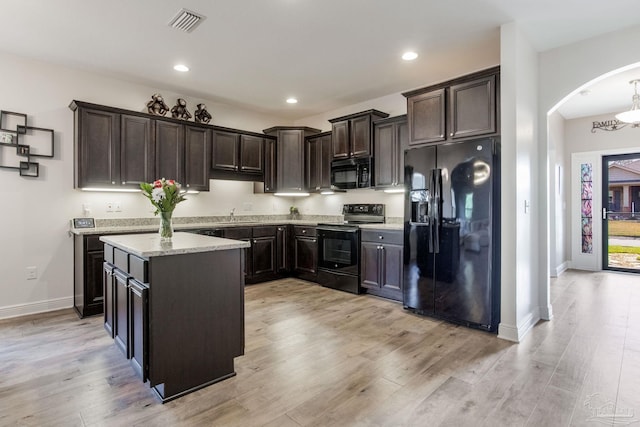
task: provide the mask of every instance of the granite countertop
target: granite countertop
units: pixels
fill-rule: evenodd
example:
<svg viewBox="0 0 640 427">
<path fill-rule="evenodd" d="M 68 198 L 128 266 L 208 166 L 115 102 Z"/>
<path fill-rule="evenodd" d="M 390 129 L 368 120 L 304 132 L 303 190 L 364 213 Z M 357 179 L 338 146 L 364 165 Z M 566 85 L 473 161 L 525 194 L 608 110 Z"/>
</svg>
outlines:
<svg viewBox="0 0 640 427">
<path fill-rule="evenodd" d="M 214 251 L 236 249 L 250 247 L 250 243 L 243 241 L 199 235 L 191 233 L 176 232 L 170 243 L 161 243 L 159 233 L 115 235 L 100 236 L 100 240 L 108 244 L 143 258 L 172 255 Z"/>
<path fill-rule="evenodd" d="M 400 231 L 404 229 L 404 224 L 402 223 L 385 223 L 383 224 L 363 224 L 359 225 L 361 229 L 366 229 L 387 230 L 400 230 Z"/>
</svg>

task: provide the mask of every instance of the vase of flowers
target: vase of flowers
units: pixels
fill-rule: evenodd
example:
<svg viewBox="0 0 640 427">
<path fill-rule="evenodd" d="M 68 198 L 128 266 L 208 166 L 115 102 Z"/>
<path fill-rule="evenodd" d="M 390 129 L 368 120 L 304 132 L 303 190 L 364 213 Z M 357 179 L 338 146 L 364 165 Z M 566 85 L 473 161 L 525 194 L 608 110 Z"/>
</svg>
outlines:
<svg viewBox="0 0 640 427">
<path fill-rule="evenodd" d="M 172 214 L 177 204 L 187 199 L 182 195 L 180 184 L 174 180 L 162 178 L 157 180 L 152 183 L 141 183 L 142 194 L 149 199 L 152 204 L 156 209 L 154 213 L 156 215 L 160 214 L 160 225 L 159 232 L 162 243 L 171 242 L 173 235 Z"/>
</svg>

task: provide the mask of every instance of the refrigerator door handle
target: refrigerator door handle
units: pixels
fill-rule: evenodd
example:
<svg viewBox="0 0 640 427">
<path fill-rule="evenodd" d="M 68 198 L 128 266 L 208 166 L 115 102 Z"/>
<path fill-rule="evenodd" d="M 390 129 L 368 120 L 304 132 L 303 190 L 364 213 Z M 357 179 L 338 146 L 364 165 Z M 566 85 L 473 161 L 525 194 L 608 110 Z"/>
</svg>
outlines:
<svg viewBox="0 0 640 427">
<path fill-rule="evenodd" d="M 441 188 L 442 182 L 441 173 L 441 169 L 434 169 L 432 172 L 432 188 L 434 194 L 432 206 L 433 206 L 432 213 L 432 221 L 431 233 L 433 241 L 433 253 L 439 253 L 439 229 L 441 225 L 441 220 L 440 216 L 442 200 L 441 195 Z"/>
</svg>

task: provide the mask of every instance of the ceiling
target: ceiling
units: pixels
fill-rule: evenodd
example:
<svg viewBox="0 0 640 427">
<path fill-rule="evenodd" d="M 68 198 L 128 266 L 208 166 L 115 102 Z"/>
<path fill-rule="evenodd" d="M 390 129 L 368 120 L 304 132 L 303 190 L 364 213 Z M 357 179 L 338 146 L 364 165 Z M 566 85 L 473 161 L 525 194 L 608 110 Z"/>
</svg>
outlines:
<svg viewBox="0 0 640 427">
<path fill-rule="evenodd" d="M 3 18 L 0 28 L 1 50 L 83 69 L 196 97 L 232 104 L 292 120 L 328 111 L 367 100 L 424 86 L 477 70 L 499 64 L 499 26 L 515 20 L 537 49 L 542 51 L 637 24 L 637 14 L 624 12 L 636 10 L 638 0 L 610 0 L 606 3 L 590 0 L 278 0 L 111 0 L 107 1 L 67 0 L 3 0 L 0 8 Z M 594 109 L 613 111 L 619 107 L 628 108 L 632 95 L 627 76 L 606 90 L 610 95 L 591 103 L 597 97 L 582 97 L 559 111 L 566 117 L 597 114 Z M 207 17 L 192 33 L 185 33 L 166 25 L 183 7 Z M 401 61 L 400 56 L 407 49 L 418 51 L 420 57 L 412 62 Z M 192 69 L 187 73 L 179 73 L 172 68 L 175 63 L 184 63 Z M 298 97 L 298 105 L 285 104 L 285 98 Z M 614 92 L 616 107 L 610 105 Z"/>
</svg>

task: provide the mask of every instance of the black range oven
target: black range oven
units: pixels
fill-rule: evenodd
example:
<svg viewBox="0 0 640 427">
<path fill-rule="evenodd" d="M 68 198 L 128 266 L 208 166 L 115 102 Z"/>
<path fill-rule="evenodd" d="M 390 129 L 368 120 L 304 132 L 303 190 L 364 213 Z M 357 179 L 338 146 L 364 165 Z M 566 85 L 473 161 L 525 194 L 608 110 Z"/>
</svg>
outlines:
<svg viewBox="0 0 640 427">
<path fill-rule="evenodd" d="M 384 204 L 348 204 L 343 206 L 344 223 L 322 224 L 317 225 L 318 245 L 318 282 L 323 286 L 357 294 L 361 292 L 359 263 L 360 253 L 360 229 L 358 224 L 369 223 L 384 223 Z"/>
</svg>

